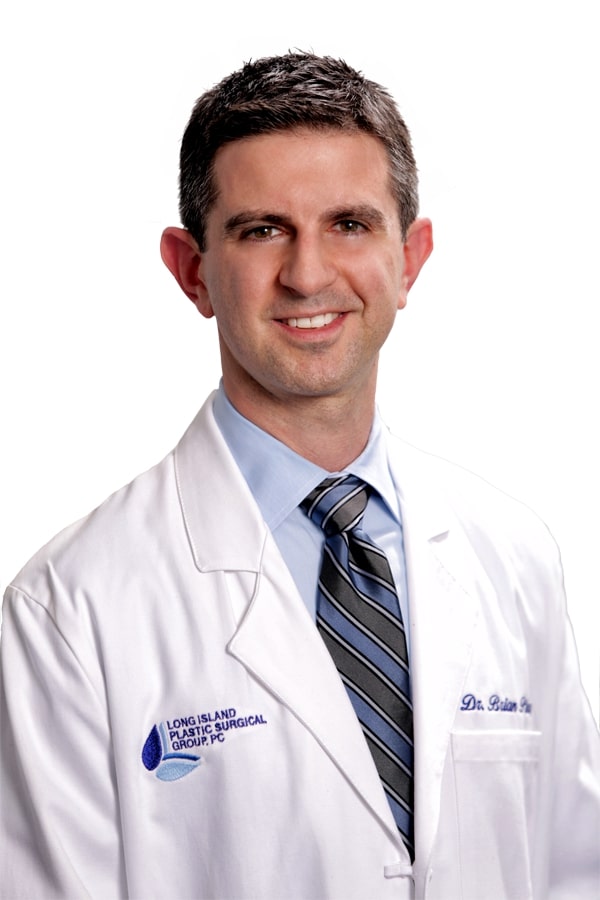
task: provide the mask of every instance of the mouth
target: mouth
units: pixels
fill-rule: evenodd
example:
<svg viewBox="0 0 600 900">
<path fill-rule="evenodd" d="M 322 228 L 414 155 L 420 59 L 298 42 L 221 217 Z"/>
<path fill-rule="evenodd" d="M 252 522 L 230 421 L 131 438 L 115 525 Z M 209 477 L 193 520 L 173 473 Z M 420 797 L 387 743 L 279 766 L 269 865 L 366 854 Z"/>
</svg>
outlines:
<svg viewBox="0 0 600 900">
<path fill-rule="evenodd" d="M 343 314 L 339 313 L 325 313 L 310 317 L 295 317 L 287 319 L 280 319 L 281 322 L 291 328 L 308 329 L 315 329 L 325 327 Z"/>
</svg>

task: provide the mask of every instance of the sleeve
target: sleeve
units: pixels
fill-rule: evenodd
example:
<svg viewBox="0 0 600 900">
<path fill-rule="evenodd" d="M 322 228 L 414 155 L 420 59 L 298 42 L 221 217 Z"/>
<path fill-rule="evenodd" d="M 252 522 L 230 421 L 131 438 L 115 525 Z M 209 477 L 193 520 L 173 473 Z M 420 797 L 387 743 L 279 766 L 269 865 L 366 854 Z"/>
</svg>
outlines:
<svg viewBox="0 0 600 900">
<path fill-rule="evenodd" d="M 1 782 L 2 798 L 0 813 L 0 896 L 6 900 L 46 898 L 116 898 L 126 895 L 121 846 L 117 787 L 112 756 L 108 716 L 98 676 L 94 682 L 78 658 L 76 644 L 62 633 L 47 608 L 17 589 L 7 589 L 3 612 L 0 665 Z"/>
</svg>

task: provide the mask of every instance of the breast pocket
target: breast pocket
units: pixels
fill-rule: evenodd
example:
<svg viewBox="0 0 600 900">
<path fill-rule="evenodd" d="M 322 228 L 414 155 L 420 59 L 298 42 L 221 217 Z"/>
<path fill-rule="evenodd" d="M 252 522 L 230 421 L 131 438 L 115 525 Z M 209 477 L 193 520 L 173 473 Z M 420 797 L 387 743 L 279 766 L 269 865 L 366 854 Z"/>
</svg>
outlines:
<svg viewBox="0 0 600 900">
<path fill-rule="evenodd" d="M 541 732 L 526 730 L 500 730 L 496 731 L 462 731 L 452 733 L 451 740 L 456 797 L 458 837 L 461 871 L 465 898 L 525 900 L 532 897 L 531 870 L 531 849 L 536 826 L 535 817 Z"/>
</svg>

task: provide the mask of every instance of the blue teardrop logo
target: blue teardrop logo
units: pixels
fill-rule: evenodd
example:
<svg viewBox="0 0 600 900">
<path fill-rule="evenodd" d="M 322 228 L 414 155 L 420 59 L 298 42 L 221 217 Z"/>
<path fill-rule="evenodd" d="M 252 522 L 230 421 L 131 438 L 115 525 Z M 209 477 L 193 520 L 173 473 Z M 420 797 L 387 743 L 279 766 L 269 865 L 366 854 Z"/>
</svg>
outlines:
<svg viewBox="0 0 600 900">
<path fill-rule="evenodd" d="M 160 728 L 155 724 L 152 728 L 143 746 L 141 756 L 143 764 L 148 771 L 154 771 L 157 778 L 163 781 L 175 781 L 190 773 L 200 765 L 201 757 L 188 753 L 164 752 L 169 749 L 164 730 L 164 723 L 160 723 Z"/>
</svg>

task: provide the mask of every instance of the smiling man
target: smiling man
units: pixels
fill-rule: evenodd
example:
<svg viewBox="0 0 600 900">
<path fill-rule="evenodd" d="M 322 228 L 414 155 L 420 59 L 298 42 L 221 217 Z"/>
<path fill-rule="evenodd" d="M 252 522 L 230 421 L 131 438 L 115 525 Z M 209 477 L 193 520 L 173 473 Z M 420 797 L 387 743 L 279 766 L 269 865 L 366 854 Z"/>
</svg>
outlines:
<svg viewBox="0 0 600 900">
<path fill-rule="evenodd" d="M 225 393 L 237 411 L 308 459 L 329 470 L 340 470 L 359 455 L 366 445 L 373 421 L 378 354 L 432 245 L 430 221 L 414 219 L 403 236 L 396 198 L 391 191 L 388 155 L 381 141 L 367 132 L 300 127 L 245 138 L 222 146 L 212 164 L 217 196 L 207 219 L 203 252 L 191 232 L 171 227 L 163 235 L 162 250 L 165 262 L 203 316 L 217 316 Z"/>
<path fill-rule="evenodd" d="M 567 900 L 596 897 L 599 884 L 598 738 L 581 686 L 566 612 L 558 550 L 534 514 L 469 473 L 412 449 L 387 433 L 375 407 L 378 354 L 432 248 L 431 223 L 418 215 L 416 167 L 406 126 L 386 91 L 338 60 L 296 53 L 249 63 L 198 99 L 182 141 L 180 187 L 182 227 L 166 228 L 161 245 L 163 260 L 202 316 L 217 318 L 223 378 L 171 455 L 42 549 L 9 586 L 4 607 L 2 714 L 2 897 L 89 897 L 347 900 L 433 898 L 440 900 Z"/>
</svg>

